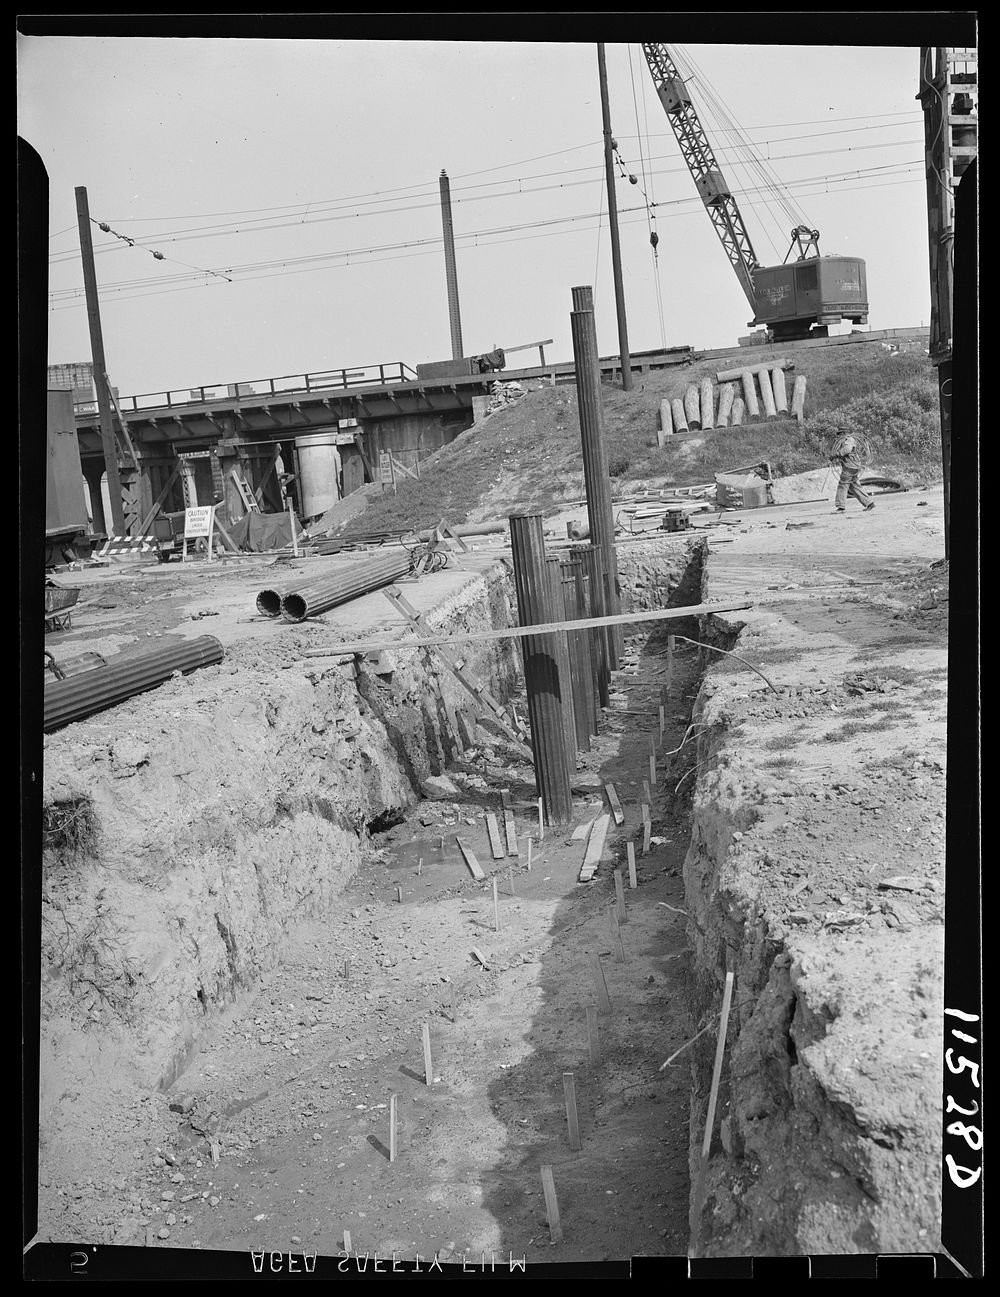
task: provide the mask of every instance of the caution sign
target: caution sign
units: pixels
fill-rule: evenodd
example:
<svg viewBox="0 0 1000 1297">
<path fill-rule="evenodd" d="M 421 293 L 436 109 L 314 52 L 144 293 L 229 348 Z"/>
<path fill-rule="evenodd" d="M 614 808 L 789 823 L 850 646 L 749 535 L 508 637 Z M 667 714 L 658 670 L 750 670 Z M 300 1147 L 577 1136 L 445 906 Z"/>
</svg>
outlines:
<svg viewBox="0 0 1000 1297">
<path fill-rule="evenodd" d="M 185 510 L 185 525 L 182 552 L 182 562 L 188 558 L 188 540 L 194 541 L 194 549 L 198 548 L 200 542 L 204 541 L 207 548 L 208 559 L 212 560 L 215 541 L 215 505 L 192 507 Z"/>
<path fill-rule="evenodd" d="M 212 536 L 214 516 L 214 506 L 204 506 L 185 509 L 185 524 L 184 535 L 189 538 L 206 537 Z"/>
<path fill-rule="evenodd" d="M 392 457 L 389 452 L 381 451 L 379 459 L 379 472 L 381 484 L 383 491 L 387 486 L 391 486 L 395 491 L 395 480 Z"/>
</svg>

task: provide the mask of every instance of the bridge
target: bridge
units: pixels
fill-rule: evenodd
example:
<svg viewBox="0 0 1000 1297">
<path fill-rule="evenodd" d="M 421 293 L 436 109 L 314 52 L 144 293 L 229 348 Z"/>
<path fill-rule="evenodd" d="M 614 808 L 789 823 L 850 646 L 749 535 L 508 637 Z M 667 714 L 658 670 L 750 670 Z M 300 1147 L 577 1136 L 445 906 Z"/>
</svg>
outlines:
<svg viewBox="0 0 1000 1297">
<path fill-rule="evenodd" d="M 218 503 L 225 523 L 242 518 L 249 508 L 240 478 L 265 512 L 278 512 L 286 506 L 279 468 L 298 476 L 296 439 L 326 432 L 338 443 L 344 496 L 379 477 L 379 457 L 387 452 L 405 472 L 419 473 L 419 463 L 469 427 L 486 407 L 493 382 L 521 381 L 574 382 L 573 362 L 473 374 L 463 373 L 421 377 L 405 363 L 400 361 L 118 397 L 115 401 L 127 531 L 143 535 L 157 511 L 176 512 L 194 503 Z M 95 531 L 106 532 L 101 486 L 105 464 L 96 402 L 75 405 L 83 473 L 89 489 Z M 682 347 L 632 356 L 632 367 L 637 373 L 690 361 L 691 348 Z M 617 356 L 601 360 L 602 374 L 610 380 L 621 374 Z"/>
</svg>

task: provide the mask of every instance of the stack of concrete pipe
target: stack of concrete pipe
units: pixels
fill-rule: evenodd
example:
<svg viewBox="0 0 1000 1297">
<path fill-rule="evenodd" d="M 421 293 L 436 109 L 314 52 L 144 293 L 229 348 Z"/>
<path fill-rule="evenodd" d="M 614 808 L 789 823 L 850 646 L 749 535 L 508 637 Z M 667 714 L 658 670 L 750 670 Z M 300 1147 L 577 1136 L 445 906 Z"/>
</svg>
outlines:
<svg viewBox="0 0 1000 1297">
<path fill-rule="evenodd" d="M 777 360 L 735 370 L 719 372 L 716 376 L 719 386 L 717 395 L 711 379 L 706 376 L 699 385 L 689 384 L 683 398 L 665 398 L 659 404 L 658 446 L 664 445 L 668 437 L 676 433 L 734 426 L 747 422 L 791 416 L 802 421 L 807 380 L 801 375 L 795 378 L 790 409 L 786 389 L 785 371 L 794 367 L 789 360 Z"/>
<path fill-rule="evenodd" d="M 276 617 L 280 614 L 286 621 L 300 622 L 309 617 L 316 616 L 336 606 L 388 585 L 408 575 L 412 567 L 409 553 L 403 549 L 395 549 L 386 554 L 352 561 L 337 572 L 280 590 L 271 588 L 260 591 L 256 600 L 257 609 L 263 616 Z"/>
</svg>

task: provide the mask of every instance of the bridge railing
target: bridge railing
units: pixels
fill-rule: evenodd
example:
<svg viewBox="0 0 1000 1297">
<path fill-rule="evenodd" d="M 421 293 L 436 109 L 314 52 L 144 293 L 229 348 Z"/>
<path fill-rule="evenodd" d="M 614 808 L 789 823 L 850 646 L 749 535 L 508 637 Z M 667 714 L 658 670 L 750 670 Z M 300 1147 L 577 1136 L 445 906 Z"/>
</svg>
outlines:
<svg viewBox="0 0 1000 1297">
<path fill-rule="evenodd" d="M 343 391 L 354 387 L 380 385 L 417 380 L 417 373 L 402 361 L 261 379 L 244 382 L 206 385 L 191 389 L 183 389 L 120 397 L 118 403 L 123 412 L 187 406 L 211 401 L 275 395 L 291 392 Z M 97 413 L 97 402 L 83 402 L 74 404 L 75 413 L 81 415 Z"/>
</svg>

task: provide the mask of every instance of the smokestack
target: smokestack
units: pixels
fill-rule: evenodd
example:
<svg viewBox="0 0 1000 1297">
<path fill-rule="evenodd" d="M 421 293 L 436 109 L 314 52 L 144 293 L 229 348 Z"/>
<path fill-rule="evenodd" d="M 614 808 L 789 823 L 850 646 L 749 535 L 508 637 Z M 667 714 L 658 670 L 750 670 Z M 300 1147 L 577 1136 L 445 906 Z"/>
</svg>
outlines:
<svg viewBox="0 0 1000 1297">
<path fill-rule="evenodd" d="M 459 301 L 449 181 L 446 173 L 443 169 L 440 176 L 440 191 L 449 311 L 452 348 L 452 358 L 457 360 L 463 357 L 463 347 L 460 316 Z"/>
</svg>

